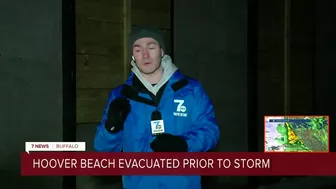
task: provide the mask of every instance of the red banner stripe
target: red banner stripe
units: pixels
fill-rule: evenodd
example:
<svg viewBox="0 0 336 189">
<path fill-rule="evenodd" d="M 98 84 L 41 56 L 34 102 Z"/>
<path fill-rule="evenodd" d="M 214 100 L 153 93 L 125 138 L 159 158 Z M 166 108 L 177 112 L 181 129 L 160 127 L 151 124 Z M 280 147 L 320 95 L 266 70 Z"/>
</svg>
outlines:
<svg viewBox="0 0 336 189">
<path fill-rule="evenodd" d="M 305 153 L 280 153 L 282 154 L 270 153 L 112 153 L 78 152 L 33 152 L 29 154 L 23 152 L 21 155 L 21 174 L 24 176 L 33 175 L 60 176 L 75 175 L 79 176 L 100 175 L 217 175 L 240 176 L 269 176 L 273 175 L 304 176 L 336 176 L 336 164 L 334 163 L 336 158 L 336 153 L 317 154 Z"/>
</svg>

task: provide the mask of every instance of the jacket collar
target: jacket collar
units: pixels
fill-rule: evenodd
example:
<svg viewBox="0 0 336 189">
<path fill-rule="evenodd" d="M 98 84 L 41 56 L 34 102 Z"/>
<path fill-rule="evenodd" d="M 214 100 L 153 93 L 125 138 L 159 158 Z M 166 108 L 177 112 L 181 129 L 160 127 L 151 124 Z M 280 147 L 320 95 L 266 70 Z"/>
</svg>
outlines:
<svg viewBox="0 0 336 189">
<path fill-rule="evenodd" d="M 132 68 L 132 72 L 129 78 L 126 82 L 127 84 L 131 84 L 133 77 L 137 77 L 145 87 L 146 89 L 155 95 L 160 89 L 160 88 L 166 84 L 178 69 L 172 62 L 172 61 L 169 55 L 164 55 L 162 59 L 161 60 L 161 65 L 163 69 L 163 75 L 160 81 L 154 86 L 151 84 L 145 79 L 144 78 L 137 67 L 135 62 L 133 60 L 131 63 L 133 67 Z"/>
</svg>

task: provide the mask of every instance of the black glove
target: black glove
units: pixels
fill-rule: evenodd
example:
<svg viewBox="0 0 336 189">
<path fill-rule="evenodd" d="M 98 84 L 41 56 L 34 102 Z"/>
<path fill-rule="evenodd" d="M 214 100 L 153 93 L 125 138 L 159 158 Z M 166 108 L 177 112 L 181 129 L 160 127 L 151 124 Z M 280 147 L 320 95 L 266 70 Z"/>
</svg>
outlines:
<svg viewBox="0 0 336 189">
<path fill-rule="evenodd" d="M 154 152 L 186 152 L 188 151 L 188 147 L 187 143 L 183 138 L 179 136 L 175 136 L 170 134 L 161 134 L 156 137 L 150 145 L 150 146 Z"/>
<path fill-rule="evenodd" d="M 119 98 L 114 99 L 110 104 L 108 112 L 108 116 L 105 124 L 105 128 L 111 133 L 116 133 L 122 130 L 124 126 L 124 123 L 127 117 L 131 110 L 130 102 L 127 99 L 119 97 Z"/>
</svg>

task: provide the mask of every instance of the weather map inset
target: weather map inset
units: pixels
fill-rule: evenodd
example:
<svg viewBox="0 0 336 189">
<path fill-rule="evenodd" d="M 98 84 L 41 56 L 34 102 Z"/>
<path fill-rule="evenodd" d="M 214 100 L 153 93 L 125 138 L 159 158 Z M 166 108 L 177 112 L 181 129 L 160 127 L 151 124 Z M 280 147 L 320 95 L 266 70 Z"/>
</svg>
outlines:
<svg viewBox="0 0 336 189">
<path fill-rule="evenodd" d="M 329 152 L 329 116 L 265 116 L 265 147 L 264 152 L 312 152 L 318 153 Z"/>
</svg>

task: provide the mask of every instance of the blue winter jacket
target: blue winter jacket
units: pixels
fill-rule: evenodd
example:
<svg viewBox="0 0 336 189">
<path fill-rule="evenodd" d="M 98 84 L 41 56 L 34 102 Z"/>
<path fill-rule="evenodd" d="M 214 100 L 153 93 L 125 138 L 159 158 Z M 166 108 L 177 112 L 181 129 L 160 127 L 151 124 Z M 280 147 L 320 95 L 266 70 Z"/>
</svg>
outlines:
<svg viewBox="0 0 336 189">
<path fill-rule="evenodd" d="M 165 132 L 170 134 L 182 136 L 187 142 L 189 152 L 205 152 L 214 148 L 218 141 L 219 137 L 219 129 L 216 122 L 213 106 L 205 92 L 198 81 L 186 77 L 177 71 L 169 78 L 160 102 L 157 108 L 161 113 L 164 120 Z M 125 122 L 123 130 L 116 134 L 112 134 L 108 133 L 104 126 L 107 116 L 108 108 L 111 101 L 115 98 L 121 96 L 121 91 L 124 86 L 119 86 L 110 93 L 101 123 L 98 125 L 96 135 L 94 141 L 94 147 L 97 151 L 104 152 L 138 152 L 153 152 L 149 144 L 155 139 L 152 135 L 150 126 L 151 116 L 156 107 L 139 102 L 130 100 L 131 108 L 131 112 Z M 201 189 L 200 176 L 123 176 L 123 184 L 125 189 Z M 186 85 L 176 91 L 172 85 L 185 78 L 188 81 Z M 132 85 L 133 77 L 137 77 L 132 73 L 125 84 Z M 141 96 L 149 98 L 147 94 L 138 94 Z"/>
</svg>

